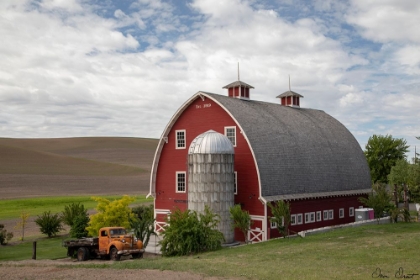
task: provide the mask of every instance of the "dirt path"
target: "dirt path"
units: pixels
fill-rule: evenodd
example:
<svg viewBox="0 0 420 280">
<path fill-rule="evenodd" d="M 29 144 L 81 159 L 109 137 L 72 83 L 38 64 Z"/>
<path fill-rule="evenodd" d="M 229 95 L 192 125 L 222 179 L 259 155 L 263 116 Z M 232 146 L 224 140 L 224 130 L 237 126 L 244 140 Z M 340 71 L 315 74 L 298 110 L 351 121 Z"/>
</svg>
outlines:
<svg viewBox="0 0 420 280">
<path fill-rule="evenodd" d="M 87 279 L 109 280 L 138 279 L 181 280 L 196 280 L 200 279 L 213 280 L 218 280 L 224 278 L 208 277 L 198 274 L 185 272 L 165 271 L 142 269 L 119 269 L 103 268 L 99 269 L 87 268 L 72 268 L 71 265 L 79 265 L 81 263 L 68 258 L 60 260 L 34 260 L 16 261 L 0 262 L 0 279 L 17 280 L 32 280 L 57 279 L 64 280 Z M 93 263 L 104 264 L 104 261 L 94 260 L 85 262 L 91 264 Z M 142 261 L 140 260 L 123 260 L 126 261 Z"/>
</svg>

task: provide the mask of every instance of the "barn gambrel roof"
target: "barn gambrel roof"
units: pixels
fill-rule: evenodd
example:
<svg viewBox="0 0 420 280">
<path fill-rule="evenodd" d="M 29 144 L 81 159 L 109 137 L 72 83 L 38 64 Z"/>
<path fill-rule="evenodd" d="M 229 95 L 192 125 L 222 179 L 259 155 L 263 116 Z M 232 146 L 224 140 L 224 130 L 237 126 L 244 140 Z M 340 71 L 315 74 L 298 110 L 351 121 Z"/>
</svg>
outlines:
<svg viewBox="0 0 420 280">
<path fill-rule="evenodd" d="M 357 141 L 344 125 L 323 111 L 311 109 L 293 108 L 277 104 L 252 100 L 239 99 L 206 92 L 198 92 L 187 101 L 176 113 L 168 124 L 159 143 L 152 169 L 151 184 L 151 194 L 154 194 L 155 174 L 164 139 L 171 128 L 183 111 L 197 98 L 208 98 L 215 101 L 234 119 L 244 136 L 247 140 L 254 157 L 260 184 L 260 199 L 265 202 L 283 199 L 287 200 L 318 197 L 364 194 L 371 191 L 371 183 L 370 174 L 366 159 Z"/>
</svg>

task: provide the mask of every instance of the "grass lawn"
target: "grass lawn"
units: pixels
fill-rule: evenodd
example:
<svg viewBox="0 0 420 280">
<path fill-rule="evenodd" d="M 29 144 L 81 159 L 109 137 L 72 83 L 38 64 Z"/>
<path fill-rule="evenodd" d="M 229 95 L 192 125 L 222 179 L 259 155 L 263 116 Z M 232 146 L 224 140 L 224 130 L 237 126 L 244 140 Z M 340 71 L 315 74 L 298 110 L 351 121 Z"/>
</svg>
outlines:
<svg viewBox="0 0 420 280">
<path fill-rule="evenodd" d="M 243 276 L 252 279 L 365 279 L 372 278 L 372 274 L 378 267 L 383 274 L 393 278 L 397 270 L 402 267 L 405 273 L 420 273 L 420 223 L 399 223 L 397 224 L 373 225 L 353 228 L 339 229 L 331 232 L 314 235 L 303 238 L 298 237 L 287 239 L 279 239 L 252 245 L 236 247 L 194 256 L 151 259 L 145 259 L 139 262 L 123 262 L 113 265 L 119 268 L 132 268 L 192 271 L 206 275 L 231 278 Z"/>
<path fill-rule="evenodd" d="M 0 261 L 13 260 L 26 260 L 32 258 L 33 246 L 33 241 L 37 242 L 36 260 L 51 259 L 55 259 L 62 258 L 66 257 L 67 249 L 61 246 L 63 237 L 57 237 L 51 238 L 43 237 L 38 239 L 30 238 L 26 238 L 24 242 L 17 245 L 12 245 L 0 246 Z"/>
<path fill-rule="evenodd" d="M 384 277 L 395 278 L 395 274 L 401 267 L 406 276 L 413 273 L 420 273 L 420 256 L 419 252 L 420 244 L 420 223 L 399 223 L 395 224 L 373 225 L 341 229 L 302 238 L 298 237 L 286 239 L 279 239 L 261 243 L 224 249 L 214 252 L 185 257 L 157 258 L 146 258 L 134 261 L 125 261 L 113 263 L 105 262 L 100 265 L 92 265 L 88 263 L 83 263 L 83 267 L 103 268 L 108 267 L 119 269 L 152 269 L 182 271 L 189 271 L 206 275 L 226 278 L 243 277 L 250 279 L 370 279 L 380 271 Z M 59 238 L 49 240 L 44 238 L 38 241 L 38 251 L 42 251 L 45 243 L 46 255 L 39 254 L 39 258 L 57 258 L 66 254 Z M 0 247 L 0 260 L 7 260 L 14 259 L 10 251 L 17 251 L 15 257 L 25 256 L 30 259 L 32 252 L 32 243 L 15 246 L 10 250 L 4 250 Z"/>
<path fill-rule="evenodd" d="M 64 196 L 62 197 L 50 197 L 34 198 L 22 199 L 0 200 L 0 220 L 14 219 L 18 218 L 22 212 L 26 212 L 30 214 L 30 216 L 36 216 L 41 214 L 45 211 L 50 211 L 53 213 L 59 213 L 63 211 L 65 206 L 74 203 L 80 203 L 84 205 L 86 209 L 94 209 L 97 205 L 97 201 L 92 200 L 92 196 Z M 153 199 L 146 199 L 145 196 L 137 196 L 133 204 L 138 204 L 150 202 L 153 202 Z M 107 199 L 112 200 L 121 198 L 123 196 L 100 196 Z"/>
</svg>

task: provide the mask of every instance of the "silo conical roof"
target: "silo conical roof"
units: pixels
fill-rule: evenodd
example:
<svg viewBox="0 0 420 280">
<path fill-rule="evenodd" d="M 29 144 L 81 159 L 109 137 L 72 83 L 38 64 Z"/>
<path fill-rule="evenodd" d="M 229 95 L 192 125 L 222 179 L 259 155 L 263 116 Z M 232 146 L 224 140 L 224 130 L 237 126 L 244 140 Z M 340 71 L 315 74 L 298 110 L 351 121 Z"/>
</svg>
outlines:
<svg viewBox="0 0 420 280">
<path fill-rule="evenodd" d="M 192 142 L 189 148 L 189 154 L 234 154 L 234 148 L 230 140 L 224 135 L 213 130 L 208 131 L 203 133 L 197 136 Z"/>
</svg>

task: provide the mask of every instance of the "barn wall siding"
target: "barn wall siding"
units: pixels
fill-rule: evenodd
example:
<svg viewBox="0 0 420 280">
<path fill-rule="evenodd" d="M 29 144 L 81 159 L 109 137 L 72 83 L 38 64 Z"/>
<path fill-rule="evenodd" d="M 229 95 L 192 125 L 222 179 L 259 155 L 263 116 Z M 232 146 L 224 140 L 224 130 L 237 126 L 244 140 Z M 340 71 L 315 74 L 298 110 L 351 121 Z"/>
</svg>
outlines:
<svg viewBox="0 0 420 280">
<path fill-rule="evenodd" d="M 248 144 L 233 119 L 216 103 L 209 99 L 202 100 L 201 98 L 196 98 L 185 110 L 176 121 L 168 135 L 168 143 L 164 144 L 161 154 L 157 170 L 156 183 L 156 192 L 155 209 L 175 209 L 186 210 L 188 207 L 188 185 L 185 193 L 176 193 L 176 171 L 185 171 L 188 176 L 187 161 L 188 149 L 193 139 L 199 135 L 211 129 L 222 134 L 226 126 L 232 126 L 236 127 L 235 168 L 237 174 L 237 180 L 238 192 L 235 196 L 235 204 L 240 204 L 253 215 L 264 215 L 264 208 L 262 203 L 258 200 L 259 194 L 259 190 L 258 179 L 255 164 L 250 150 Z M 176 137 L 175 130 L 186 130 L 186 149 L 176 149 L 175 146 Z M 236 233 L 235 238 L 240 237 Z"/>
</svg>

